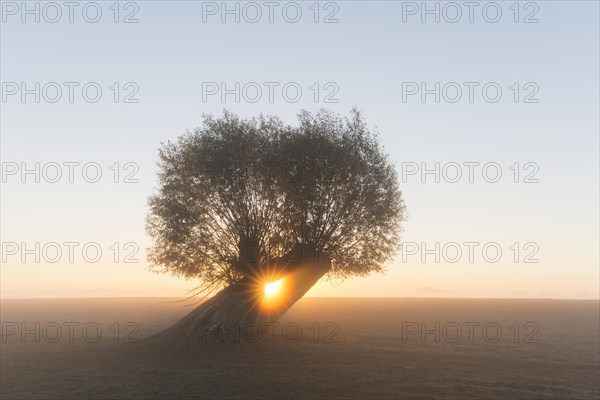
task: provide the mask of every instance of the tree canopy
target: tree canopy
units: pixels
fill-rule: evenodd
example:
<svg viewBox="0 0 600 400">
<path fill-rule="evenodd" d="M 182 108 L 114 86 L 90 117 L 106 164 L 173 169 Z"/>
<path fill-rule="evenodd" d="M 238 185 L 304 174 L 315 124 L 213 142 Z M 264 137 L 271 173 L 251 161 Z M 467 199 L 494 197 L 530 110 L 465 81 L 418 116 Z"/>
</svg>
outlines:
<svg viewBox="0 0 600 400">
<path fill-rule="evenodd" d="M 154 241 L 148 255 L 152 270 L 168 272 L 188 278 L 197 277 L 210 284 L 221 285 L 235 283 L 243 277 L 260 274 L 263 267 L 292 253 L 298 245 L 328 256 L 332 266 L 330 275 L 345 277 L 383 270 L 384 263 L 398 250 L 400 227 L 405 215 L 405 208 L 398 184 L 396 171 L 378 140 L 378 136 L 369 129 L 358 111 L 354 110 L 348 118 L 323 110 L 315 114 L 304 111 L 299 114 L 299 125 L 287 125 L 275 117 L 243 119 L 227 111 L 220 117 L 204 116 L 203 125 L 171 142 L 162 145 L 158 167 L 159 186 L 150 198 L 146 229 Z"/>
</svg>

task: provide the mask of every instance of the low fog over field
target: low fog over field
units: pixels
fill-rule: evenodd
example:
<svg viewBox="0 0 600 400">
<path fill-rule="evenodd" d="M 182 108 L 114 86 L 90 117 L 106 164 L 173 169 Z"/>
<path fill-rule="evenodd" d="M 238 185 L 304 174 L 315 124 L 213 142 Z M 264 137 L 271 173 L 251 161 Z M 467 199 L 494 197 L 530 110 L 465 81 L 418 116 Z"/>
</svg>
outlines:
<svg viewBox="0 0 600 400">
<path fill-rule="evenodd" d="M 218 336 L 207 332 L 205 339 L 186 347 L 165 343 L 143 342 L 144 338 L 171 325 L 191 309 L 189 302 L 158 298 L 106 299 L 2 300 L 2 324 L 1 393 L 3 399 L 157 398 L 285 398 L 301 392 L 303 398 L 485 398 L 493 399 L 538 398 L 598 399 L 599 394 L 598 301 L 458 299 L 342 299 L 303 298 L 276 325 L 235 331 L 231 329 Z"/>
</svg>

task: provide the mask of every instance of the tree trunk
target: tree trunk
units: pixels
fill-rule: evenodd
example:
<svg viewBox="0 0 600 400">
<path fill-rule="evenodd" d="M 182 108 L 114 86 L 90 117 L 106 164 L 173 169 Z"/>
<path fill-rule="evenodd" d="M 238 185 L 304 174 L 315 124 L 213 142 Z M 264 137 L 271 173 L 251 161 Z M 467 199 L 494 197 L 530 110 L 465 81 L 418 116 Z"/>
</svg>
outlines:
<svg viewBox="0 0 600 400">
<path fill-rule="evenodd" d="M 263 331 L 261 324 L 275 322 L 323 276 L 331 269 L 331 260 L 326 256 L 322 256 L 302 245 L 294 259 L 279 263 L 271 269 L 268 280 L 247 276 L 220 291 L 215 295 L 201 304 L 174 325 L 147 339 L 153 341 L 167 341 L 183 345 L 197 342 L 220 341 L 229 342 L 239 338 L 239 333 L 253 325 Z M 269 296 L 265 292 L 265 284 L 280 280 L 280 291 Z"/>
</svg>

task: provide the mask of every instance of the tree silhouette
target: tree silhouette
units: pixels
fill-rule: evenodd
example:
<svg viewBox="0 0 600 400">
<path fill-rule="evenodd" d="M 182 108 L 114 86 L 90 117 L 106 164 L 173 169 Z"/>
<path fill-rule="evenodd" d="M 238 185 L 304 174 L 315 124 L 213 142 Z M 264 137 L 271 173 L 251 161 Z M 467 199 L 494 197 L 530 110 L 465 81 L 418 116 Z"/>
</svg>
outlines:
<svg viewBox="0 0 600 400">
<path fill-rule="evenodd" d="M 398 185 L 396 172 L 375 135 L 370 131 L 356 109 L 348 119 L 324 110 L 314 114 L 304 111 L 300 113 L 298 126 L 287 126 L 275 117 L 242 119 L 226 111 L 221 118 L 205 117 L 203 126 L 180 137 L 177 142 L 164 144 L 160 152 L 158 190 L 150 199 L 147 229 L 154 242 L 148 253 L 152 269 L 188 278 L 198 278 L 202 281 L 195 294 L 207 294 L 223 289 L 159 337 L 180 337 L 187 342 L 196 340 L 208 321 L 216 325 L 276 320 L 325 274 L 334 277 L 364 276 L 372 272 L 382 272 L 384 263 L 394 255 L 399 245 L 400 225 L 404 217 L 404 205 Z M 264 300 L 264 285 L 282 278 L 286 280 L 286 291 L 276 303 L 266 304 Z"/>
</svg>

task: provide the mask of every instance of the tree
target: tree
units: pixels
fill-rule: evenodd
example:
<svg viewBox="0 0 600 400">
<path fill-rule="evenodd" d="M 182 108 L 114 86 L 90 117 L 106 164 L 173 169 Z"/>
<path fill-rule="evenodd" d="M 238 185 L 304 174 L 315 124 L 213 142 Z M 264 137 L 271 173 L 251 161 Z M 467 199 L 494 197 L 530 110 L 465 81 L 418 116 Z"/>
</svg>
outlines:
<svg viewBox="0 0 600 400">
<path fill-rule="evenodd" d="M 358 111 L 354 110 L 348 119 L 324 110 L 314 114 L 304 111 L 299 113 L 299 126 L 287 126 L 275 117 L 242 119 L 226 111 L 221 118 L 205 117 L 203 126 L 178 138 L 177 142 L 164 144 L 160 152 L 158 190 L 150 199 L 147 229 L 154 242 L 148 253 L 151 269 L 189 278 L 198 278 L 202 281 L 195 294 L 206 295 L 221 290 L 173 326 L 156 337 L 175 337 L 187 342 L 197 340 L 210 321 L 217 330 L 225 325 L 275 320 L 300 298 L 324 275 L 346 277 L 383 271 L 384 264 L 398 250 L 400 227 L 406 213 L 395 170 L 374 133 L 369 130 Z M 286 288 L 276 301 L 265 298 L 265 285 L 284 278 Z"/>
</svg>

